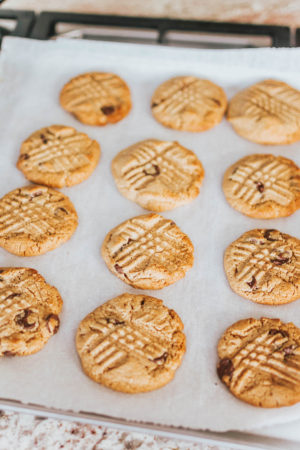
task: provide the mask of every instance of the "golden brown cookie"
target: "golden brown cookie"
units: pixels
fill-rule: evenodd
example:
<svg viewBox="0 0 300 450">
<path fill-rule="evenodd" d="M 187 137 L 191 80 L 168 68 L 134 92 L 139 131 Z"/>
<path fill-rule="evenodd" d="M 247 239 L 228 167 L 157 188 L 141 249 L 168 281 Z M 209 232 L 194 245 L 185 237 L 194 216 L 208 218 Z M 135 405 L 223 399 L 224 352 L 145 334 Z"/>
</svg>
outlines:
<svg viewBox="0 0 300 450">
<path fill-rule="evenodd" d="M 227 200 L 232 207 L 246 215 L 255 218 L 269 219 L 288 216 L 300 208 L 300 170 L 294 162 L 286 158 L 269 154 L 252 154 L 241 159 L 227 169 L 224 176 L 223 183 L 223 190 Z"/>
<path fill-rule="evenodd" d="M 60 192 L 44 186 L 31 185 L 13 190 L 0 199 L 0 246 L 12 253 L 21 256 L 31 256 L 40 255 L 54 249 L 70 239 L 76 228 L 78 223 L 77 214 L 74 207 L 69 198 Z"/>
<path fill-rule="evenodd" d="M 74 115 L 77 119 L 86 124 L 101 126 L 120 121 L 128 114 L 131 108 L 131 100 L 130 91 L 125 81 L 115 74 L 98 72 L 92 72 L 76 76 L 69 81 L 63 88 L 60 95 L 60 103 L 63 108 Z"/>
<path fill-rule="evenodd" d="M 218 345 L 218 354 L 220 359 L 217 370 L 220 378 L 227 386 L 233 395 L 242 400 L 253 405 L 268 408 L 287 406 L 300 402 L 300 330 L 292 323 L 284 323 L 277 319 L 262 318 L 259 320 L 251 318 L 250 319 L 240 320 L 227 329 L 221 338 Z"/>
<path fill-rule="evenodd" d="M 148 214 L 132 218 L 122 223 L 110 231 L 107 235 L 102 245 L 102 255 L 108 267 L 115 275 L 126 283 L 136 288 L 143 289 L 160 289 L 169 285 L 184 277 L 186 272 L 193 266 L 193 246 L 189 238 L 178 228 L 174 222 L 156 214 Z"/>
<path fill-rule="evenodd" d="M 238 134 L 249 140 L 260 144 L 281 145 L 293 143 L 300 139 L 300 92 L 282 81 L 274 80 L 271 79 L 260 82 L 249 87 L 236 94 L 229 103 L 227 117 Z"/>
<path fill-rule="evenodd" d="M 43 277 L 35 270 L 30 268 L 17 268 L 13 267 L 5 268 L 1 267 L 0 273 L 0 356 L 29 355 L 42 349 L 52 335 L 54 335 L 58 330 L 60 322 L 58 315 L 61 311 L 63 302 L 57 289 L 47 284 Z"/>
<path fill-rule="evenodd" d="M 20 155 L 16 166 L 23 172 L 27 179 L 35 183 L 60 188 L 77 184 L 83 181 L 89 177 L 95 168 L 100 158 L 100 147 L 98 143 L 90 138 L 86 134 L 76 131 L 73 127 L 58 125 L 54 125 L 40 129 L 30 135 L 23 143 L 20 150 Z"/>
<path fill-rule="evenodd" d="M 187 149 L 176 142 L 161 141 L 154 139 L 149 139 L 135 144 L 120 152 L 112 161 L 112 172 L 119 191 L 127 198 L 137 203 L 146 209 L 159 212 L 169 210 L 192 201 L 199 194 L 204 174 L 204 170 L 201 163 L 193 152 Z"/>
<path fill-rule="evenodd" d="M 226 96 L 222 88 L 208 80 L 204 80 L 193 76 L 179 76 L 166 81 L 159 86 L 153 94 L 151 108 L 155 119 L 165 126 L 177 130 L 199 132 L 207 130 L 213 127 L 222 120 L 227 104 Z"/>
<path fill-rule="evenodd" d="M 105 303 L 86 316 L 79 325 L 76 337 L 76 346 L 84 372 L 95 381 L 115 390 L 128 393 L 135 393 L 151 391 L 160 388 L 172 380 L 185 352 L 185 336 L 182 331 L 184 326 L 177 314 L 163 305 L 162 300 L 147 296 L 130 294 L 123 294 Z"/>
<path fill-rule="evenodd" d="M 226 249 L 224 257 L 224 265 L 226 274 L 231 288 L 238 294 L 257 303 L 274 305 L 278 305 L 288 303 L 300 298 L 300 240 L 287 234 L 271 229 L 255 229 L 245 233 L 235 241 Z"/>
</svg>

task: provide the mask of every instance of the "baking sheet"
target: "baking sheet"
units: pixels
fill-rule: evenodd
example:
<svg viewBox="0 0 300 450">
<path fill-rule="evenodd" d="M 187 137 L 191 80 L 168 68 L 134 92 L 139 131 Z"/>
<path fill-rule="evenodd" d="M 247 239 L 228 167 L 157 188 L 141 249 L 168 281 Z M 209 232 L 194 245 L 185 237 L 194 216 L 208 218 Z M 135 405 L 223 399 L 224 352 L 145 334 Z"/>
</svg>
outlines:
<svg viewBox="0 0 300 450">
<path fill-rule="evenodd" d="M 217 378 L 215 367 L 217 362 L 216 347 L 218 339 L 228 325 L 242 318 L 267 316 L 293 322 L 300 327 L 300 301 L 278 307 L 257 305 L 234 294 L 227 284 L 222 262 L 224 250 L 229 243 L 247 230 L 258 227 L 277 228 L 300 238 L 299 211 L 289 218 L 266 221 L 250 219 L 230 208 L 222 195 L 221 182 L 226 167 L 247 154 L 268 152 L 289 157 L 300 165 L 300 144 L 277 147 L 264 147 L 244 140 L 235 134 L 226 120 L 208 132 L 195 134 L 170 130 L 161 126 L 152 117 L 149 105 L 152 93 L 159 83 L 172 76 L 190 74 L 210 79 L 223 87 L 229 98 L 240 89 L 261 79 L 272 77 L 286 81 L 300 89 L 300 49 L 274 49 L 213 51 L 169 48 L 123 44 L 60 40 L 43 42 L 10 37 L 4 39 L 0 60 L 0 96 L 0 195 L 27 183 L 15 166 L 21 142 L 35 129 L 56 123 L 71 125 L 99 141 L 102 151 L 101 161 L 91 178 L 77 186 L 63 190 L 73 201 L 79 216 L 79 226 L 72 239 L 61 247 L 43 256 L 28 258 L 16 257 L 0 248 L 0 265 L 27 266 L 35 268 L 52 284 L 58 288 L 64 301 L 60 330 L 38 354 L 22 358 L 1 358 L 0 397 L 66 410 L 90 412 L 168 425 L 224 431 L 232 429 L 242 431 L 273 424 L 286 422 L 300 418 L 300 405 L 273 410 L 255 408 L 234 398 Z M 115 186 L 110 170 L 110 161 L 120 150 L 133 143 L 150 137 L 178 141 L 195 152 L 203 163 L 206 173 L 200 196 L 190 204 L 163 214 L 177 223 L 190 237 L 195 247 L 195 263 L 184 279 L 160 291 L 142 291 L 162 299 L 179 314 L 183 321 L 187 338 L 187 352 L 173 382 L 158 391 L 133 396 L 114 392 L 95 383 L 83 374 L 75 349 L 74 338 L 78 324 L 85 315 L 108 299 L 125 292 L 142 292 L 129 287 L 110 273 L 100 255 L 100 245 L 110 229 L 128 218 L 146 211 L 121 196 Z M 116 72 L 128 82 L 132 92 L 133 108 L 128 117 L 118 124 L 100 128 L 83 125 L 62 109 L 58 101 L 59 92 L 64 83 L 77 74 L 94 70 Z"/>
</svg>

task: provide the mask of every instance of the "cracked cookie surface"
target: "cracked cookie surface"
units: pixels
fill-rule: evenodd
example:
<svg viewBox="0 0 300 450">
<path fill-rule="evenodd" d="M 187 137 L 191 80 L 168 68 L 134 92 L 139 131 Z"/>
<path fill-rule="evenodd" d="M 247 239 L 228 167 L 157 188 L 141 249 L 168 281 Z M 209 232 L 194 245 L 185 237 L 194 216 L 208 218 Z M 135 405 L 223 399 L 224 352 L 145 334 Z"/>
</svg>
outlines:
<svg viewBox="0 0 300 450">
<path fill-rule="evenodd" d="M 33 256 L 42 254 L 54 249 L 69 239 L 75 231 L 78 221 L 75 209 L 69 198 L 60 192 L 44 186 L 31 185 L 13 190 L 0 199 L 0 246 L 12 253 L 21 256 Z"/>
<path fill-rule="evenodd" d="M 280 156 L 277 157 L 270 154 L 252 154 L 241 159 L 228 168 L 223 179 L 223 190 L 227 200 L 231 206 L 242 213 L 254 218 L 268 219 L 289 216 L 300 208 L 300 170 L 296 164 L 291 160 Z"/>
<path fill-rule="evenodd" d="M 227 104 L 226 96 L 222 88 L 208 80 L 204 80 L 193 76 L 180 76 L 168 80 L 161 84 L 153 94 L 151 106 L 152 112 L 155 119 L 165 126 L 171 128 L 183 131 L 190 131 L 199 132 L 207 130 L 213 127 L 222 120 Z"/>
<path fill-rule="evenodd" d="M 204 174 L 204 170 L 201 163 L 193 152 L 187 149 L 176 142 L 161 141 L 154 139 L 149 139 L 135 144 L 120 152 L 112 161 L 112 172 L 119 191 L 127 198 L 137 203 L 146 209 L 159 212 L 169 210 L 192 201 L 199 194 Z"/>
<path fill-rule="evenodd" d="M 84 372 L 95 381 L 115 390 L 130 393 L 145 392 L 160 388 L 172 380 L 185 352 L 185 336 L 182 331 L 183 325 L 178 315 L 172 310 L 163 305 L 162 300 L 147 296 L 130 294 L 123 294 L 105 303 L 86 316 L 79 325 L 76 336 L 76 346 Z"/>
<path fill-rule="evenodd" d="M 292 302 L 300 297 L 300 240 L 287 234 L 278 231 L 273 229 L 255 229 L 245 233 L 239 238 L 227 247 L 224 256 L 224 266 L 226 275 L 231 288 L 238 294 L 257 303 L 276 305 Z"/>
<path fill-rule="evenodd" d="M 10 267 L 8 268 L 0 268 L 0 322 L 1 326 L 0 335 L 0 356 L 30 355 L 42 349 L 51 336 L 55 334 L 58 330 L 60 322 L 58 316 L 61 311 L 63 302 L 57 289 L 47 283 L 44 279 L 36 270 L 29 268 L 20 268 Z"/>
<path fill-rule="evenodd" d="M 83 181 L 89 177 L 95 168 L 100 158 L 100 147 L 98 143 L 87 135 L 78 131 L 72 127 L 60 125 L 54 125 L 40 129 L 30 135 L 22 144 L 18 161 L 17 166 L 23 173 L 27 179 L 35 183 L 60 188 L 77 184 Z"/>
<path fill-rule="evenodd" d="M 281 145 L 293 143 L 300 139 L 300 91 L 281 81 L 269 79 L 253 85 L 243 90 L 235 95 L 230 102 L 227 113 L 227 118 L 231 123 L 238 134 L 249 140 L 260 144 L 271 145 Z"/>
<path fill-rule="evenodd" d="M 242 400 L 253 405 L 268 408 L 287 406 L 300 402 L 300 330 L 292 323 L 284 323 L 277 319 L 262 318 L 258 320 L 251 318 L 238 321 L 225 331 L 218 344 L 218 354 L 220 359 L 217 369 L 219 377 L 227 386 L 233 395 Z"/>
<path fill-rule="evenodd" d="M 129 112 L 131 108 L 131 97 L 129 88 L 125 82 L 118 76 L 112 73 L 94 72 L 79 75 L 71 79 L 63 88 L 60 94 L 60 102 L 62 107 L 67 111 L 71 113 L 84 124 L 102 126 L 122 120 Z"/>
<path fill-rule="evenodd" d="M 110 231 L 105 238 L 102 247 L 102 255 L 108 267 L 115 275 L 126 283 L 136 288 L 145 289 L 160 289 L 171 284 L 184 277 L 186 272 L 193 266 L 193 245 L 187 235 L 183 233 L 175 223 L 159 215 L 153 213 L 132 218 L 122 223 Z"/>
</svg>

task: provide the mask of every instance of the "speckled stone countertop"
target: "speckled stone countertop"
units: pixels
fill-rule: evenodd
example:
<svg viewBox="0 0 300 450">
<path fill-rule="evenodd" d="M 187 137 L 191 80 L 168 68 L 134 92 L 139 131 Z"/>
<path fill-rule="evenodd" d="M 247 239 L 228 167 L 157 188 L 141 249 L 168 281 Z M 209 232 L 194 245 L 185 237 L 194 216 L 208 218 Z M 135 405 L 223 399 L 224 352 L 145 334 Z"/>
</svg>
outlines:
<svg viewBox="0 0 300 450">
<path fill-rule="evenodd" d="M 51 0 L 51 2 L 44 0 L 5 0 L 1 7 L 7 9 L 25 9 L 38 11 L 45 10 L 54 10 L 93 13 L 165 17 L 206 20 L 229 21 L 288 25 L 294 28 L 300 25 L 300 0 L 173 0 L 62 0 Z M 135 433 L 127 433 L 110 428 L 49 419 L 41 419 L 29 415 L 3 411 L 0 418 L 0 450 L 54 450 L 58 449 L 73 450 L 102 450 L 143 449 L 162 450 L 174 449 L 189 450 L 225 450 L 225 447 L 210 446 L 175 440 L 171 440 L 151 435 Z"/>
</svg>

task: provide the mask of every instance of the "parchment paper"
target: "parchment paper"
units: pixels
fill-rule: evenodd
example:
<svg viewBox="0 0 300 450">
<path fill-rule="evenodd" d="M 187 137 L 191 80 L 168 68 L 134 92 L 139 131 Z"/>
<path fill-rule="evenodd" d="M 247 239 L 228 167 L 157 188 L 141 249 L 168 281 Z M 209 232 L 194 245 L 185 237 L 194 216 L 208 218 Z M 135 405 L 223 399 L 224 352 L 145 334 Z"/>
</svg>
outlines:
<svg viewBox="0 0 300 450">
<path fill-rule="evenodd" d="M 229 429 L 246 430 L 300 418 L 300 405 L 272 410 L 255 408 L 234 398 L 216 376 L 216 347 L 219 337 L 228 326 L 241 318 L 267 316 L 293 322 L 300 327 L 300 301 L 278 307 L 257 305 L 233 293 L 227 283 L 223 268 L 223 252 L 227 245 L 247 230 L 258 227 L 276 228 L 300 238 L 299 211 L 289 218 L 266 221 L 250 219 L 232 209 L 226 202 L 221 189 L 222 176 L 227 166 L 244 156 L 256 152 L 287 156 L 300 165 L 300 145 L 264 147 L 244 140 L 237 135 L 226 120 L 212 130 L 202 133 L 177 132 L 163 127 L 152 118 L 149 105 L 152 93 L 159 83 L 175 75 L 191 74 L 210 79 L 223 87 L 229 98 L 240 89 L 259 80 L 274 77 L 290 83 L 299 89 L 300 49 L 276 49 L 215 51 L 163 48 L 139 45 L 59 40 L 45 42 L 5 37 L 1 51 L 0 120 L 0 195 L 28 183 L 15 166 L 21 142 L 32 132 L 41 127 L 57 123 L 72 125 L 99 141 L 102 149 L 101 161 L 91 178 L 77 186 L 63 190 L 75 204 L 79 217 L 79 227 L 69 242 L 43 256 L 28 258 L 16 257 L 0 248 L 0 265 L 25 266 L 36 268 L 48 281 L 59 289 L 64 301 L 60 330 L 39 353 L 26 357 L 2 358 L 0 362 L 0 397 L 69 410 L 99 413 L 130 419 L 170 425 L 223 431 Z M 147 394 L 131 395 L 114 392 L 95 383 L 83 374 L 74 344 L 75 331 L 81 319 L 100 304 L 124 292 L 140 292 L 126 285 L 110 273 L 100 255 L 100 246 L 107 232 L 122 221 L 146 211 L 120 195 L 115 186 L 110 170 L 110 161 L 122 149 L 140 140 L 152 138 L 178 141 L 195 152 L 203 163 L 206 173 L 200 196 L 190 204 L 164 214 L 176 222 L 190 237 L 195 247 L 195 263 L 184 279 L 160 291 L 143 291 L 161 299 L 178 313 L 184 322 L 187 339 L 187 352 L 174 380 L 164 388 Z M 61 108 L 58 99 L 60 89 L 73 75 L 94 70 L 116 72 L 128 82 L 132 92 L 133 108 L 128 117 L 118 124 L 100 128 L 83 125 Z"/>
</svg>

